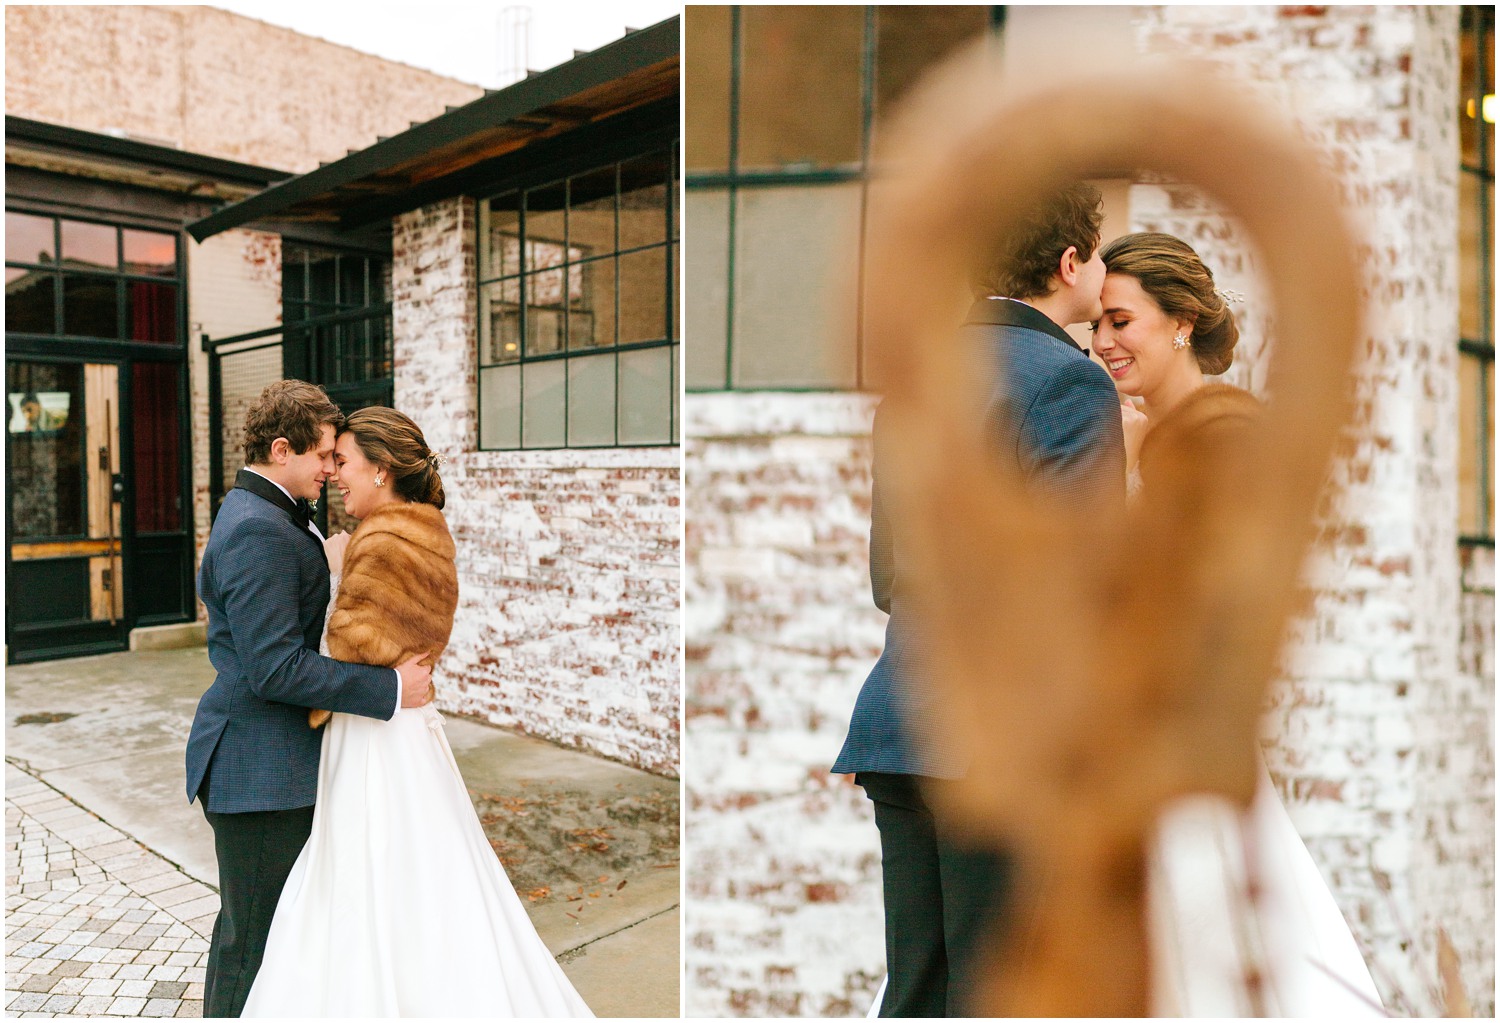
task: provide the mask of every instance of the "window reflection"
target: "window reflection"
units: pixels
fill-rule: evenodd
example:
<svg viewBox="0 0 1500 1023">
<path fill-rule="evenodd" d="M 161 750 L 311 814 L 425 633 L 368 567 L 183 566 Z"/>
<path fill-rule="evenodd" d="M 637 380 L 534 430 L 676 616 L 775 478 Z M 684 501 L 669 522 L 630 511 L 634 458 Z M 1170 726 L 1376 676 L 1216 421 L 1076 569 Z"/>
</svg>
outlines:
<svg viewBox="0 0 1500 1023">
<path fill-rule="evenodd" d="M 63 334 L 78 336 L 111 339 L 120 338 L 119 314 L 118 278 L 114 278 L 65 274 L 63 278 Z"/>
<path fill-rule="evenodd" d="M 28 539 L 76 536 L 84 534 L 83 393 L 83 366 L 75 365 L 12 362 L 7 364 L 8 462 L 7 492 L 11 510 L 13 538 Z"/>
<path fill-rule="evenodd" d="M 482 447 L 574 447 L 624 443 L 616 426 L 620 416 L 668 423 L 667 428 L 642 431 L 660 439 L 636 443 L 669 443 L 672 402 L 651 387 L 631 396 L 615 390 L 616 346 L 666 344 L 669 337 L 670 247 L 674 151 L 673 147 L 536 186 L 505 193 L 480 204 L 478 221 L 480 395 Z M 661 404 L 660 412 L 620 407 L 638 401 Z M 498 369 L 515 366 L 520 373 L 497 375 Z"/>
<path fill-rule="evenodd" d="M 128 229 L 122 231 L 124 270 L 128 273 L 175 277 L 177 256 L 177 238 L 173 235 L 157 232 Z"/>
<path fill-rule="evenodd" d="M 5 311 L 7 332 L 52 334 L 56 332 L 55 293 L 55 274 L 50 271 L 40 271 L 6 267 L 6 298 Z"/>
<path fill-rule="evenodd" d="M 117 230 L 114 226 L 80 221 L 60 220 L 62 261 L 65 265 L 78 268 L 91 267 L 114 270 L 119 268 Z"/>
<path fill-rule="evenodd" d="M 6 260 L 27 263 L 54 263 L 55 249 L 54 224 L 53 218 L 8 211 L 6 215 L 5 238 Z"/>
</svg>

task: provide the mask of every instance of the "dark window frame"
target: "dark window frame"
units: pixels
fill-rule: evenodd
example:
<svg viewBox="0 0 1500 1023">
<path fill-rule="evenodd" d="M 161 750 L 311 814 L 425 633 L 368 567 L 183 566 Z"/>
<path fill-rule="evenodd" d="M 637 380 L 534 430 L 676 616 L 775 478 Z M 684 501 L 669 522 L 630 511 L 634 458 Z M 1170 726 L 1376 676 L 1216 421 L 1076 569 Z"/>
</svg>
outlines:
<svg viewBox="0 0 1500 1023">
<path fill-rule="evenodd" d="M 181 229 L 135 217 L 114 217 L 91 212 L 63 210 L 24 201 L 7 201 L 4 212 L 51 219 L 53 231 L 53 260 L 49 262 L 5 259 L 5 268 L 46 274 L 53 283 L 53 329 L 49 331 L 7 331 L 7 339 L 109 345 L 113 351 L 134 350 L 149 358 L 149 352 L 186 352 L 186 253 Z M 112 281 L 115 285 L 115 337 L 66 332 L 64 280 L 92 279 Z M 171 344 L 129 339 L 127 284 L 131 283 L 165 285 L 173 287 L 176 340 Z M 63 220 L 110 227 L 115 231 L 115 268 L 88 266 L 70 268 L 65 265 L 61 242 Z M 125 270 L 124 235 L 126 230 L 154 233 L 173 238 L 174 260 L 171 275 L 134 273 Z"/>
<path fill-rule="evenodd" d="M 860 157 L 856 162 L 814 167 L 793 164 L 784 168 L 744 170 L 740 168 L 740 125 L 744 30 L 742 5 L 730 6 L 731 23 L 729 92 L 728 168 L 719 172 L 687 171 L 683 186 L 689 191 L 719 192 L 725 195 L 727 208 L 724 366 L 722 380 L 711 385 L 687 385 L 686 393 L 715 393 L 740 390 L 779 393 L 820 393 L 867 390 L 869 383 L 865 368 L 864 309 L 864 274 L 870 167 L 878 78 L 878 5 L 865 5 L 860 75 L 861 100 Z M 854 385 L 851 390 L 835 385 L 811 386 L 739 385 L 734 378 L 735 331 L 734 326 L 738 212 L 738 194 L 744 190 L 793 186 L 833 186 L 852 183 L 860 185 L 857 294 L 854 322 Z M 1005 13 L 1004 5 L 975 5 L 989 7 L 988 32 L 998 34 L 1003 28 Z"/>
<path fill-rule="evenodd" d="M 1495 10 L 1492 6 L 1463 5 L 1461 32 L 1468 34 L 1476 56 L 1473 78 L 1459 83 L 1459 117 L 1465 117 L 1468 104 L 1472 106 L 1479 164 L 1466 163 L 1460 151 L 1459 174 L 1474 179 L 1477 257 L 1479 336 L 1460 336 L 1458 343 L 1460 365 L 1466 359 L 1478 363 L 1477 393 L 1474 397 L 1476 416 L 1475 488 L 1480 532 L 1461 533 L 1458 541 L 1463 547 L 1495 547 L 1494 508 L 1489 496 L 1494 470 L 1493 424 L 1487 385 L 1495 373 L 1494 300 L 1494 257 L 1486 227 L 1494 216 L 1489 197 L 1495 178 L 1492 130 L 1483 115 L 1487 78 L 1493 77 L 1493 53 L 1486 41 L 1486 34 L 1493 41 Z M 1470 211 L 1460 209 L 1459 217 L 1468 216 Z"/>
<path fill-rule="evenodd" d="M 354 246 L 341 246 L 283 236 L 281 242 L 281 331 L 284 372 L 320 384 L 341 407 L 353 398 L 358 404 L 378 390 L 381 404 L 389 404 L 394 375 L 394 336 L 387 282 L 393 266 L 390 254 Z M 314 265 L 331 259 L 332 300 L 314 294 Z M 359 262 L 360 296 L 343 296 L 346 260 Z M 287 276 L 291 265 L 300 268 L 300 297 L 288 297 Z M 288 254 L 294 252 L 302 257 L 293 264 L 288 262 Z"/>
<path fill-rule="evenodd" d="M 485 446 L 485 408 L 483 383 L 477 387 L 478 423 L 477 450 L 494 451 L 595 450 L 680 447 L 681 322 L 677 302 L 679 283 L 675 268 L 681 247 L 680 170 L 681 143 L 675 140 L 653 142 L 648 148 L 619 155 L 605 163 L 588 162 L 566 167 L 553 165 L 507 181 L 504 187 L 481 191 L 476 202 L 476 369 L 481 381 L 485 370 L 515 366 L 523 375 L 516 412 L 516 444 Z M 668 348 L 668 440 L 651 442 L 621 441 L 620 354 Z M 570 435 L 572 378 L 565 368 L 570 361 L 597 357 L 614 353 L 613 439 L 605 444 L 574 444 Z M 620 263 L 623 257 L 646 252 L 661 252 L 663 265 L 663 338 L 620 342 L 621 307 Z M 613 341 L 576 349 L 571 347 L 570 277 L 573 268 L 608 263 L 615 275 Z M 635 189 L 626 192 L 622 169 L 636 159 L 663 158 L 664 216 L 662 240 L 622 247 L 620 233 L 621 199 Z M 572 180 L 614 168 L 614 239 L 611 248 L 596 247 L 574 259 L 569 217 L 572 205 Z M 525 444 L 524 367 L 555 362 L 564 364 L 561 444 Z M 536 353 L 526 351 L 531 333 L 528 282 L 550 272 L 563 274 L 564 333 L 559 350 Z M 487 286 L 512 283 L 516 289 L 518 354 L 514 359 L 494 360 L 486 350 L 482 319 L 486 314 L 484 296 Z M 479 228 L 487 203 L 516 196 L 517 268 L 487 276 L 490 239 Z M 563 188 L 563 238 L 529 236 L 527 227 L 529 194 L 559 187 Z M 528 248 L 535 241 L 562 247 L 561 263 L 528 268 Z M 593 302 L 577 312 L 595 313 Z"/>
</svg>

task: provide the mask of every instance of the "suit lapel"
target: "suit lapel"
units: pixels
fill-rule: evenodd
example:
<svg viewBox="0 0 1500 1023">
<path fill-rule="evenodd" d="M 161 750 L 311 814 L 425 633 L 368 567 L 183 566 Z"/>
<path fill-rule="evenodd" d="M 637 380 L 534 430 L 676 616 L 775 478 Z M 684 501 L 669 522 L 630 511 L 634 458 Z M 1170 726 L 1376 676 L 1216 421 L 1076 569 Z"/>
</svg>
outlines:
<svg viewBox="0 0 1500 1023">
<path fill-rule="evenodd" d="M 305 536 L 316 545 L 319 552 L 326 559 L 322 544 L 307 525 L 303 511 L 276 485 L 264 477 L 247 469 L 240 469 L 236 476 L 234 488 L 244 490 L 268 502 L 286 514 L 297 531 Z"/>
</svg>

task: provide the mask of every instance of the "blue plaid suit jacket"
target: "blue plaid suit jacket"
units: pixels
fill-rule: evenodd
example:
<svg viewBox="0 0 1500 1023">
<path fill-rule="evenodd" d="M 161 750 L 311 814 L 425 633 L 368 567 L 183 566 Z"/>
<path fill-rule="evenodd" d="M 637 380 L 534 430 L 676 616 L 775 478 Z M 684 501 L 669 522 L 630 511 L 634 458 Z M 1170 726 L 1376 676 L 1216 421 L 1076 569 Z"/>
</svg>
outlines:
<svg viewBox="0 0 1500 1023">
<path fill-rule="evenodd" d="M 290 809 L 314 804 L 323 730 L 308 727 L 308 709 L 315 707 L 389 720 L 398 706 L 398 687 L 391 668 L 339 662 L 317 653 L 329 597 L 330 574 L 319 540 L 297 519 L 294 504 L 269 481 L 242 469 L 213 525 L 198 577 L 199 593 L 208 611 L 207 646 L 217 677 L 199 701 L 186 749 L 187 799 L 204 798 L 207 809 L 219 813 Z"/>
<path fill-rule="evenodd" d="M 1033 488 L 1087 501 L 1122 503 L 1125 491 L 1123 439 L 1118 395 L 1109 377 L 1060 327 L 1032 307 L 1002 298 L 975 302 L 962 329 L 962 341 L 979 345 L 994 358 L 997 385 L 985 413 L 996 456 L 1006 461 Z M 870 573 L 875 604 L 890 615 L 883 652 L 866 680 L 857 699 L 845 742 L 831 773 L 876 772 L 946 778 L 961 778 L 967 769 L 960 752 L 929 731 L 908 726 L 932 691 L 903 654 L 912 643 L 912 627 L 901 606 L 899 548 L 891 529 L 881 485 L 883 422 L 879 408 L 875 417 Z"/>
</svg>

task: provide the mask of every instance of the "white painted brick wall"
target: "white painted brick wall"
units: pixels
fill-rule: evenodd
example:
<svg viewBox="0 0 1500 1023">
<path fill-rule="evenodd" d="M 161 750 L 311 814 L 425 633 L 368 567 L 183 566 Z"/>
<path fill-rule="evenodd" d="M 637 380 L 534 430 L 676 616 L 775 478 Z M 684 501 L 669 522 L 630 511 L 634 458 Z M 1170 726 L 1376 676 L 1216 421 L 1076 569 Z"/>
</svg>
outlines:
<svg viewBox="0 0 1500 1023">
<path fill-rule="evenodd" d="M 1361 414 L 1331 475 L 1338 487 L 1325 518 L 1326 545 L 1311 557 L 1306 575 L 1317 588 L 1311 612 L 1298 622 L 1267 722 L 1267 758 L 1293 816 L 1372 959 L 1377 982 L 1394 1011 L 1432 1014 L 1436 927 L 1445 926 L 1461 951 L 1464 979 L 1478 1015 L 1494 1006 L 1493 553 L 1456 547 L 1457 489 L 1455 8 L 1367 7 L 1163 7 L 1137 9 L 1141 48 L 1210 56 L 1296 115 L 1312 141 L 1324 147 L 1371 242 L 1363 260 L 1376 313 L 1367 331 L 1370 356 L 1352 381 Z M 838 749 L 858 687 L 880 647 L 883 616 L 869 604 L 864 541 L 868 524 L 868 398 L 846 395 L 691 394 L 687 403 L 689 812 L 686 830 L 688 1014 L 846 1014 L 862 1012 L 883 965 L 877 836 L 863 798 L 822 775 Z M 1194 243 L 1226 287 L 1246 292 L 1238 363 L 1226 379 L 1262 393 L 1276 330 L 1250 249 L 1234 224 L 1192 190 L 1149 176 L 1131 188 L 1131 229 L 1167 230 Z"/>
<path fill-rule="evenodd" d="M 395 340 L 395 404 L 421 425 L 430 445 L 450 458 L 443 470 L 447 518 L 459 550 L 460 601 L 452 641 L 438 669 L 439 705 L 669 776 L 677 776 L 680 723 L 680 451 L 676 447 L 512 452 L 477 451 L 475 203 L 465 199 L 444 202 L 403 215 L 394 224 L 392 285 Z"/>
</svg>

